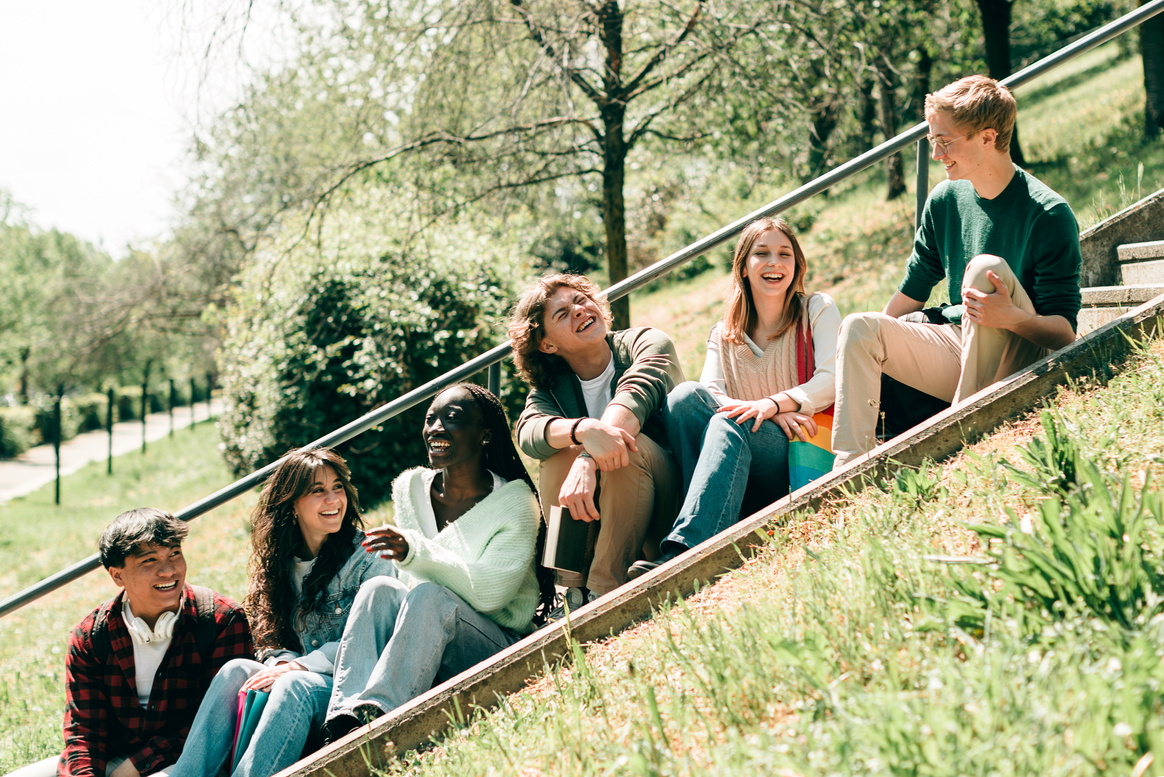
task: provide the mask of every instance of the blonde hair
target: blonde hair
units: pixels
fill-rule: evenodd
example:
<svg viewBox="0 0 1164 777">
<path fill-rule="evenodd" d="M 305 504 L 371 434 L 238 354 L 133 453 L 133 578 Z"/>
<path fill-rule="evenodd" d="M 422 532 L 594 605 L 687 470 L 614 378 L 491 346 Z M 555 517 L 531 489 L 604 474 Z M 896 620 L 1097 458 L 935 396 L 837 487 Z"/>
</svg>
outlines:
<svg viewBox="0 0 1164 777">
<path fill-rule="evenodd" d="M 1008 153 L 1017 114 L 1016 101 L 1009 89 L 991 78 L 980 75 L 972 75 L 958 80 L 927 96 L 925 100 L 925 111 L 927 116 L 937 112 L 948 114 L 955 124 L 973 134 L 988 128 L 996 130 L 995 148 L 999 151 Z"/>
<path fill-rule="evenodd" d="M 794 325 L 801 315 L 805 305 L 805 294 L 804 279 L 807 272 L 807 261 L 800 245 L 790 226 L 784 219 L 765 217 L 748 224 L 741 233 L 734 252 L 732 270 L 733 288 L 726 304 L 721 334 L 725 341 L 742 345 L 744 334 L 752 331 L 757 324 L 758 314 L 747 277 L 747 259 L 756 240 L 765 232 L 776 230 L 788 237 L 793 249 L 795 264 L 794 274 L 782 319 L 777 329 L 769 339 L 776 339 Z"/>
</svg>

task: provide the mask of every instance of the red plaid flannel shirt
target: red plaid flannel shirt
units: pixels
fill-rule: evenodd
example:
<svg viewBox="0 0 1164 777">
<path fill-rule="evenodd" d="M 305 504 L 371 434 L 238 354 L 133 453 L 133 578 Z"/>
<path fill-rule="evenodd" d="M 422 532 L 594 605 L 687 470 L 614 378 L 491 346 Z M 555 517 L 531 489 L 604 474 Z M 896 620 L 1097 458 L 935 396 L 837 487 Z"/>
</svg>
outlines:
<svg viewBox="0 0 1164 777">
<path fill-rule="evenodd" d="M 215 592 L 213 616 L 217 635 L 209 661 L 198 653 L 195 624 L 199 616 L 191 586 L 185 585 L 181 611 L 170 646 L 157 673 L 147 708 L 142 708 L 137 695 L 133 643 L 121 614 L 124 591 L 96 609 L 75 628 L 70 639 L 66 661 L 66 709 L 64 723 L 65 748 L 57 771 L 60 776 L 104 777 L 108 760 L 121 755 L 131 760 L 139 773 L 146 776 L 177 761 L 203 695 L 217 671 L 232 658 L 253 658 L 253 642 L 242 607 Z"/>
</svg>

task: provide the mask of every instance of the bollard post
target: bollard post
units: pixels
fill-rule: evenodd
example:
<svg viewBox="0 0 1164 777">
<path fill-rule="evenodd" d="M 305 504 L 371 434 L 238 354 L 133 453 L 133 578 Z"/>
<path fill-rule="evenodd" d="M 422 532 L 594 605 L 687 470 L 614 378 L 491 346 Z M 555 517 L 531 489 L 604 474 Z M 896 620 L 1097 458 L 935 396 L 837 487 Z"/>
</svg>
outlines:
<svg viewBox="0 0 1164 777">
<path fill-rule="evenodd" d="M 115 395 L 114 388 L 111 386 L 107 388 L 107 401 L 106 428 L 108 436 L 107 472 L 108 476 L 113 474 L 113 432 Z"/>
<path fill-rule="evenodd" d="M 55 492 L 54 503 L 59 506 L 61 502 L 61 455 L 60 451 L 62 439 L 62 400 L 64 389 L 63 384 L 58 384 L 56 398 L 54 405 L 54 424 L 53 442 L 55 465 Z"/>
<path fill-rule="evenodd" d="M 196 404 L 196 383 L 195 379 L 192 375 L 189 380 L 190 386 L 190 429 L 193 430 L 196 422 L 195 412 Z"/>
<path fill-rule="evenodd" d="M 169 399 L 168 403 L 170 427 L 169 432 L 171 439 L 174 435 L 175 425 L 174 411 L 176 399 L 176 392 L 173 378 L 168 379 L 169 393 Z"/>
<path fill-rule="evenodd" d="M 142 433 L 141 450 L 144 455 L 147 447 L 146 432 L 146 418 L 148 414 L 148 366 L 143 376 L 143 381 L 141 385 L 141 411 Z"/>
<path fill-rule="evenodd" d="M 213 389 L 213 374 L 210 372 L 206 372 L 206 399 L 208 419 L 209 421 L 212 417 L 211 405 Z"/>
</svg>

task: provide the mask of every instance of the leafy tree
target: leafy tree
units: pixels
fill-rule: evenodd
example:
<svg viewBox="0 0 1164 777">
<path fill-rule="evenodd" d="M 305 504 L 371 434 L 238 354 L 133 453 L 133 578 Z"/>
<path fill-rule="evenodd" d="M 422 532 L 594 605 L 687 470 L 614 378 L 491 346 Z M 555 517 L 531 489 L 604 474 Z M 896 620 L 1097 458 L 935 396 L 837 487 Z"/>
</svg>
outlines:
<svg viewBox="0 0 1164 777">
<path fill-rule="evenodd" d="M 292 66 L 267 73 L 244 107 L 234 114 L 229 135 L 249 143 L 268 134 L 317 133 L 321 143 L 296 145 L 302 151 L 317 145 L 319 164 L 307 152 L 292 165 L 278 159 L 250 168 L 251 178 L 241 190 L 253 194 L 252 200 L 282 207 L 310 200 L 315 207 L 371 178 L 398 185 L 412 173 L 412 184 L 424 192 L 422 223 L 496 195 L 582 176 L 598 195 L 605 232 L 605 259 L 611 282 L 627 274 L 625 187 L 628 155 L 639 145 L 687 143 L 704 136 L 718 119 L 717 101 L 730 85 L 740 48 L 780 7 L 747 2 L 720 5 L 704 0 L 677 3 L 497 0 L 443 1 L 387 7 L 379 3 L 332 0 L 296 17 L 303 53 Z M 294 106 L 293 114 L 318 97 L 336 111 L 326 131 L 270 111 L 271 105 Z M 422 155 L 425 164 L 408 170 L 381 168 L 404 155 Z M 618 326 L 629 324 L 629 301 L 615 304 Z"/>
</svg>

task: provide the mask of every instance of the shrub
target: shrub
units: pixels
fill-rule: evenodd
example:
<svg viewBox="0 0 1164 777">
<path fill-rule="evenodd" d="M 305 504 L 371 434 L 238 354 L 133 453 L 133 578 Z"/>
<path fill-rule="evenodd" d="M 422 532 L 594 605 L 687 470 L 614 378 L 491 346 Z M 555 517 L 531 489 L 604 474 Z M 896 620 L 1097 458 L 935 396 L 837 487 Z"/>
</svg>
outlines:
<svg viewBox="0 0 1164 777">
<path fill-rule="evenodd" d="M 104 429 L 106 424 L 108 400 L 106 394 L 94 392 L 65 399 L 75 407 L 78 418 L 78 433 Z"/>
<path fill-rule="evenodd" d="M 40 433 L 36 421 L 36 413 L 33 408 L 25 406 L 0 407 L 0 458 L 8 458 L 17 456 L 33 446 L 40 443 Z"/>
<path fill-rule="evenodd" d="M 34 396 L 30 404 L 35 414 L 35 421 L 40 439 L 43 443 L 51 443 L 54 438 L 55 397 L 46 393 Z M 61 405 L 61 442 L 72 439 L 77 436 L 81 423 L 81 417 L 76 406 L 66 396 Z"/>
<path fill-rule="evenodd" d="M 501 320 L 513 294 L 506 273 L 467 245 L 431 258 L 409 254 L 347 261 L 345 257 L 327 257 L 325 262 L 293 256 L 283 257 L 277 273 L 259 263 L 247 274 L 227 318 L 227 335 L 220 353 L 221 383 L 227 408 L 219 423 L 227 461 L 239 475 L 270 463 L 294 447 L 304 445 L 458 366 L 504 338 Z M 393 476 L 426 460 L 419 430 L 424 404 L 337 448 L 348 460 L 364 503 L 369 505 L 388 493 Z"/>
</svg>

